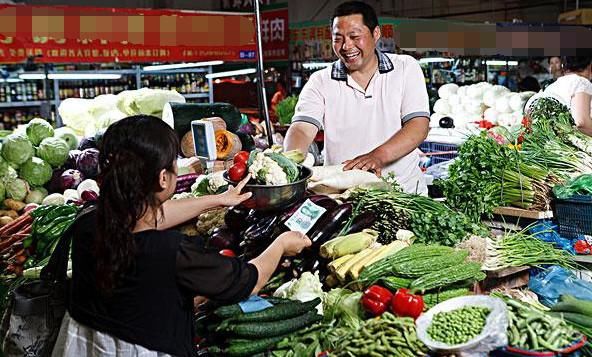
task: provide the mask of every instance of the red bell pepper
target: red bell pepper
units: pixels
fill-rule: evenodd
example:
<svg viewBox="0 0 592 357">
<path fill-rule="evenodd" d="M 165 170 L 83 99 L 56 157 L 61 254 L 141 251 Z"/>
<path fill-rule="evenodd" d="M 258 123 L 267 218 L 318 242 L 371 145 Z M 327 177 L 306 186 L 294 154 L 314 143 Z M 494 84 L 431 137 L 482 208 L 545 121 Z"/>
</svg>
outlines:
<svg viewBox="0 0 592 357">
<path fill-rule="evenodd" d="M 374 316 L 378 316 L 384 313 L 389 307 L 389 302 L 393 299 L 393 294 L 387 289 L 383 287 L 377 285 L 373 285 L 364 291 L 364 294 L 361 300 L 363 306 L 365 310 Z"/>
<path fill-rule="evenodd" d="M 404 317 L 411 317 L 415 319 L 420 316 L 424 308 L 424 304 L 423 297 L 419 295 L 415 295 L 410 293 L 408 289 L 401 288 L 397 290 L 392 299 L 392 303 L 391 308 L 394 313 L 399 316 Z"/>
</svg>

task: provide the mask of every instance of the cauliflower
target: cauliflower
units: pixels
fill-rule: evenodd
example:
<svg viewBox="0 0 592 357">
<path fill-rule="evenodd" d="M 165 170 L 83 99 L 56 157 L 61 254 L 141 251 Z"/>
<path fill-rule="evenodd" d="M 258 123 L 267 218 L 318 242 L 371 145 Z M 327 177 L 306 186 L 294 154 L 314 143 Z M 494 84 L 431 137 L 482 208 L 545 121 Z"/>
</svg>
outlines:
<svg viewBox="0 0 592 357">
<path fill-rule="evenodd" d="M 211 193 L 217 193 L 220 188 L 228 185 L 228 183 L 224 180 L 223 175 L 223 171 L 219 171 L 208 175 L 208 183 L 209 189 Z"/>
<path fill-rule="evenodd" d="M 289 181 L 286 173 L 280 165 L 271 158 L 263 153 L 258 153 L 249 168 L 250 174 L 259 181 L 264 182 L 269 185 L 283 185 L 289 183 Z"/>
</svg>

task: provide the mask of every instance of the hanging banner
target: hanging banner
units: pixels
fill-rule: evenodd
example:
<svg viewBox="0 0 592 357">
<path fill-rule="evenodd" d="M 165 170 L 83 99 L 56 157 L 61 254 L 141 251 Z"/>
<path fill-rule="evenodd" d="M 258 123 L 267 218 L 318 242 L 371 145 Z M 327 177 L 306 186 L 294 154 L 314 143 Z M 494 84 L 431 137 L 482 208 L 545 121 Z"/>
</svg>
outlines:
<svg viewBox="0 0 592 357">
<path fill-rule="evenodd" d="M 76 7 L 60 6 L 52 7 L 40 6 L 0 5 L 0 63 L 13 63 L 24 62 L 28 57 L 35 56 L 35 61 L 43 63 L 116 62 L 162 62 L 215 60 L 234 61 L 255 60 L 249 56 L 256 50 L 254 16 L 250 14 L 201 12 L 190 11 Z"/>
<path fill-rule="evenodd" d="M 264 61 L 289 60 L 289 45 L 290 41 L 289 30 L 288 5 L 286 3 L 273 7 L 263 7 L 261 14 L 261 30 L 263 49 L 263 55 Z"/>
</svg>

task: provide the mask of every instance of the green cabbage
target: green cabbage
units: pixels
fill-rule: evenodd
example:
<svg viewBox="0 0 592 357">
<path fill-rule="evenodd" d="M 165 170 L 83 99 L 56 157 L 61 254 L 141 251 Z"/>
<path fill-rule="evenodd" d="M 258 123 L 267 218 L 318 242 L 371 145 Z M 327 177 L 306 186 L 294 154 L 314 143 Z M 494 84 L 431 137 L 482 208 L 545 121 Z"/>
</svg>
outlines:
<svg viewBox="0 0 592 357">
<path fill-rule="evenodd" d="M 25 203 L 34 203 L 41 204 L 45 198 L 46 197 L 48 196 L 48 192 L 45 188 L 41 187 L 37 187 L 35 188 L 34 188 L 29 192 L 25 198 Z"/>
<path fill-rule="evenodd" d="M 41 159 L 37 157 L 32 157 L 20 167 L 20 177 L 28 182 L 32 186 L 41 186 L 48 182 L 51 178 L 53 173 L 51 165 Z"/>
<path fill-rule="evenodd" d="M 48 137 L 52 137 L 54 134 L 54 130 L 50 123 L 43 119 L 39 118 L 35 118 L 30 121 L 26 127 L 26 134 L 29 140 L 31 141 L 33 145 L 37 146 L 44 139 Z"/>
<path fill-rule="evenodd" d="M 62 128 L 57 128 L 55 131 L 55 137 L 59 138 L 65 141 L 69 146 L 70 150 L 74 150 L 77 149 L 79 141 L 78 138 L 72 129 L 67 127 L 60 127 Z"/>
<path fill-rule="evenodd" d="M 6 196 L 15 200 L 20 201 L 24 200 L 28 192 L 29 188 L 27 182 L 21 179 L 17 178 L 7 182 L 5 186 L 6 190 Z"/>
<path fill-rule="evenodd" d="M 176 102 L 185 103 L 185 98 L 174 90 L 151 89 L 147 88 L 140 88 L 142 89 L 124 91 L 118 94 L 117 109 L 127 115 L 132 115 L 143 114 L 154 115 L 160 118 L 165 104 L 171 102 Z"/>
<path fill-rule="evenodd" d="M 70 149 L 69 145 L 64 140 L 54 137 L 50 137 L 52 138 L 47 138 L 42 141 L 39 146 L 37 152 L 38 157 L 44 160 L 48 163 L 53 167 L 58 167 L 64 164 L 68 157 Z"/>
<path fill-rule="evenodd" d="M 2 149 L 2 156 L 7 160 L 9 164 L 20 165 L 27 161 L 33 156 L 34 150 L 31 141 L 24 135 L 12 134 L 7 136 L 3 144 Z"/>
</svg>

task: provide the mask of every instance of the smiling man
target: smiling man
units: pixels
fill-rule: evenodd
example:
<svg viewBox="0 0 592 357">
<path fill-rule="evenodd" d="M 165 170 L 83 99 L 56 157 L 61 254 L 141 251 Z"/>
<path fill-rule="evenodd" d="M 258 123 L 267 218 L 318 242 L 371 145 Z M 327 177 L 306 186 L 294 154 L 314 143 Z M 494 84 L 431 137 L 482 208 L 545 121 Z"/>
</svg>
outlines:
<svg viewBox="0 0 592 357">
<path fill-rule="evenodd" d="M 427 136 L 429 125 L 429 104 L 423 73 L 417 61 L 412 56 L 387 54 L 377 50 L 376 45 L 381 36 L 376 13 L 372 7 L 360 1 L 344 2 L 336 8 L 331 20 L 333 51 L 339 59 L 330 67 L 313 73 L 300 94 L 293 119 L 285 140 L 286 150 L 297 149 L 306 152 L 320 128 L 324 129 L 325 165 L 345 164 L 344 170 L 359 169 L 375 172 L 378 176 L 393 172 L 405 192 L 426 194 L 427 188 L 418 166 L 419 157 L 417 148 Z"/>
</svg>

